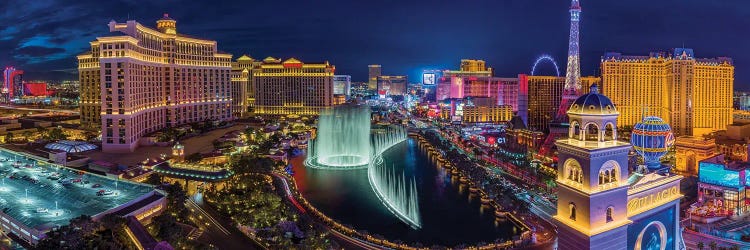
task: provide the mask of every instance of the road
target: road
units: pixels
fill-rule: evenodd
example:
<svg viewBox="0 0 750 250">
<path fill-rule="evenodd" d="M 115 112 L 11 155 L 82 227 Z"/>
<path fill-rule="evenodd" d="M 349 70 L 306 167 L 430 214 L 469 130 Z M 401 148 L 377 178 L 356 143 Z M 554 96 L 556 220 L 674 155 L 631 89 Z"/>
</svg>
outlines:
<svg viewBox="0 0 750 250">
<path fill-rule="evenodd" d="M 80 113 L 77 111 L 71 110 L 51 109 L 33 108 L 29 108 L 14 106 L 4 105 L 0 105 L 0 108 L 12 109 L 16 110 L 37 111 L 53 112 L 58 113 L 63 113 L 75 115 L 77 115 Z"/>
<path fill-rule="evenodd" d="M 204 230 L 204 233 L 197 239 L 202 242 L 206 242 L 213 245 L 219 249 L 267 249 L 259 242 L 246 236 L 236 228 L 231 226 L 233 224 L 228 218 L 224 218 L 218 215 L 218 213 L 208 206 L 201 206 L 189 199 L 186 202 L 186 206 L 190 211 L 192 216 L 200 226 L 200 229 Z"/>
<path fill-rule="evenodd" d="M 687 249 L 699 249 L 697 246 L 700 241 L 704 243 L 703 249 L 710 249 L 709 243 L 716 242 L 718 248 L 729 248 L 733 246 L 739 246 L 738 250 L 739 249 L 750 249 L 750 243 L 734 241 L 729 240 L 713 236 L 700 234 L 693 232 L 689 230 L 684 230 L 682 235 Z"/>
</svg>

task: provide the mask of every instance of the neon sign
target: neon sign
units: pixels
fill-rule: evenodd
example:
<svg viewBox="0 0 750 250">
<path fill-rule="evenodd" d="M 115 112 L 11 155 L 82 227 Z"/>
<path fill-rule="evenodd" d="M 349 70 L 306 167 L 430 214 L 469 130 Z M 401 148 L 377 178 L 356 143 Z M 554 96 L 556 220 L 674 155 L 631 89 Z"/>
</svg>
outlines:
<svg viewBox="0 0 750 250">
<path fill-rule="evenodd" d="M 647 210 L 664 204 L 675 199 L 680 197 L 681 195 L 679 191 L 678 186 L 674 185 L 668 188 L 655 191 L 650 193 L 645 196 L 641 197 L 636 197 L 629 200 L 627 205 L 628 211 L 629 216 L 640 213 Z"/>
</svg>

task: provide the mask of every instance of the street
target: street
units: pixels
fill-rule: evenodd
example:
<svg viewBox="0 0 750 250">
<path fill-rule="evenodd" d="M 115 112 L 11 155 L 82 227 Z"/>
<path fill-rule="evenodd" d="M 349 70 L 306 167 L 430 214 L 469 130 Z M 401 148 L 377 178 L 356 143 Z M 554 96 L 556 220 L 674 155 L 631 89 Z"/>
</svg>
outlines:
<svg viewBox="0 0 750 250">
<path fill-rule="evenodd" d="M 233 224 L 228 218 L 224 218 L 218 215 L 218 213 L 206 205 L 200 206 L 188 198 L 186 205 L 196 222 L 204 232 L 198 238 L 198 240 L 211 244 L 219 249 L 267 249 L 258 242 L 246 236 L 236 228 L 232 226 Z"/>
</svg>

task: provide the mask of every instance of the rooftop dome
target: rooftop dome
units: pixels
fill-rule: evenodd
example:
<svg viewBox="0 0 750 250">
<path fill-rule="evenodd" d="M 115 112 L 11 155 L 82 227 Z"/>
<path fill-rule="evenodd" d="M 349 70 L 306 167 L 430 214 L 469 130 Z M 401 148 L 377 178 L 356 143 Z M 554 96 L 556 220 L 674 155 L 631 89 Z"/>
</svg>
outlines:
<svg viewBox="0 0 750 250">
<path fill-rule="evenodd" d="M 89 151 L 97 148 L 97 146 L 86 142 L 80 141 L 75 141 L 61 140 L 61 141 L 49 143 L 44 148 L 55 150 L 59 150 L 64 151 L 70 153 L 75 153 Z"/>
<path fill-rule="evenodd" d="M 599 93 L 596 83 L 590 87 L 590 92 L 579 97 L 575 100 L 571 106 L 568 111 L 569 114 L 578 114 L 601 115 L 614 115 L 618 113 L 614 105 L 610 99 L 604 95 Z"/>
</svg>

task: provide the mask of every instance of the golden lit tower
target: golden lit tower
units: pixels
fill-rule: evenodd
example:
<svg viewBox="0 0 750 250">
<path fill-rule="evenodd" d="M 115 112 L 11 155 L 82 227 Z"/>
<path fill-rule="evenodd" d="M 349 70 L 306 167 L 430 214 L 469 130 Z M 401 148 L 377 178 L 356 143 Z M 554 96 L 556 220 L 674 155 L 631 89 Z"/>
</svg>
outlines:
<svg viewBox="0 0 750 250">
<path fill-rule="evenodd" d="M 157 20 L 157 29 L 161 32 L 167 34 L 177 34 L 176 29 L 176 20 L 173 19 L 169 17 L 169 15 L 165 13 L 161 19 Z"/>
<path fill-rule="evenodd" d="M 632 126 L 641 120 L 642 115 L 659 116 L 668 122 L 677 136 L 700 136 L 718 130 L 724 130 L 733 120 L 732 100 L 734 77 L 734 68 L 732 60 L 726 57 L 704 59 L 695 57 L 692 49 L 684 48 L 677 48 L 669 52 L 651 53 L 647 56 L 628 56 L 612 52 L 606 53 L 601 62 L 601 70 L 604 93 L 611 97 L 622 113 L 618 119 L 619 126 Z"/>
</svg>

